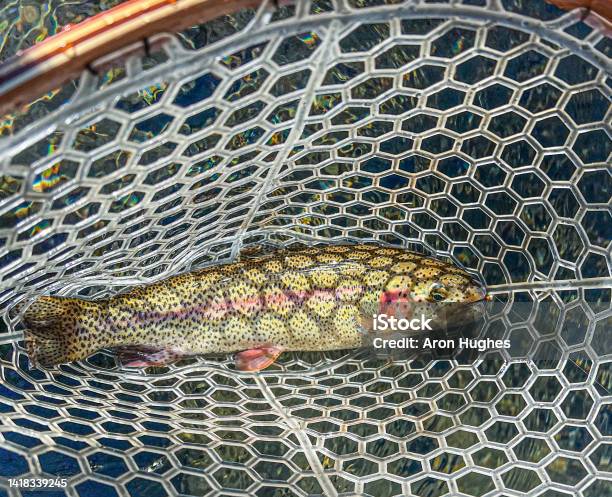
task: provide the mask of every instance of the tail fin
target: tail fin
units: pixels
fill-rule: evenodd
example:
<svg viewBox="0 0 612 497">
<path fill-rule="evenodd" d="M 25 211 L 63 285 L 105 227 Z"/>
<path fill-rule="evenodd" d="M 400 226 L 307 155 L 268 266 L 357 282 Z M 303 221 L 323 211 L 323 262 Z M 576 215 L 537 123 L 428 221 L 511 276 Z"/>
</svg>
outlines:
<svg viewBox="0 0 612 497">
<path fill-rule="evenodd" d="M 84 358 L 89 354 L 75 354 L 75 347 L 79 340 L 78 326 L 81 310 L 80 301 L 72 298 L 52 297 L 45 296 L 39 298 L 29 306 L 24 315 L 26 350 L 32 363 L 46 368 Z"/>
</svg>

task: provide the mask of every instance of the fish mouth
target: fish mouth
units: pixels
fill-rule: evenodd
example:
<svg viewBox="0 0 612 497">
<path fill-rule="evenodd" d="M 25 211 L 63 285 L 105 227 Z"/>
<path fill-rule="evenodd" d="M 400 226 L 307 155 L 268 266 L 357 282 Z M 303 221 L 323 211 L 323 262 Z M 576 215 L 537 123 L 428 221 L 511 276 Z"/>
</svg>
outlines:
<svg viewBox="0 0 612 497">
<path fill-rule="evenodd" d="M 484 287 L 480 287 L 477 293 L 478 293 L 480 297 L 478 300 L 478 301 L 482 301 L 482 300 L 486 301 L 490 301 L 492 298 L 488 293 L 486 288 Z"/>
<path fill-rule="evenodd" d="M 466 303 L 471 304 L 486 301 L 490 301 L 492 298 L 488 293 L 486 288 L 475 281 L 473 287 L 468 295 L 468 298 L 466 299 Z"/>
</svg>

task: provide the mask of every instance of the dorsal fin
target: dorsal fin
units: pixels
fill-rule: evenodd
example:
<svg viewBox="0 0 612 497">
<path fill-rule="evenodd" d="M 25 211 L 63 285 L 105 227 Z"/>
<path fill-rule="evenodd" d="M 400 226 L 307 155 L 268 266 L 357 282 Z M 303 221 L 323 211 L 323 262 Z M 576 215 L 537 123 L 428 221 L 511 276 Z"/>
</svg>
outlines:
<svg viewBox="0 0 612 497">
<path fill-rule="evenodd" d="M 237 261 L 247 261 L 255 259 L 265 259 L 271 257 L 275 255 L 280 251 L 278 248 L 271 245 L 262 244 L 260 245 L 251 245 L 241 248 L 238 254 Z"/>
</svg>

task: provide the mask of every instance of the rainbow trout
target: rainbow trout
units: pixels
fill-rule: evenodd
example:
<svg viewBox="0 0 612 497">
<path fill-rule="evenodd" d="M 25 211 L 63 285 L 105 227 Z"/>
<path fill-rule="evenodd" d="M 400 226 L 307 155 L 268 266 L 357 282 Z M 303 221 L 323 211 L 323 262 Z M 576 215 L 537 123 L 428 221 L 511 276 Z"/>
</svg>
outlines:
<svg viewBox="0 0 612 497">
<path fill-rule="evenodd" d="M 236 366 L 242 370 L 259 370 L 271 365 L 282 351 L 321 351 L 355 348 L 364 345 L 364 336 L 371 331 L 373 314 L 396 301 L 470 303 L 484 300 L 486 293 L 483 286 L 462 269 L 427 256 L 401 249 L 369 245 L 344 245 L 287 250 L 187 273 L 110 298 L 96 301 L 50 296 L 39 297 L 24 313 L 27 352 L 32 363 L 46 367 L 83 359 L 102 348 L 114 348 L 123 365 L 139 367 L 166 364 L 186 356 L 200 354 L 235 353 Z"/>
</svg>

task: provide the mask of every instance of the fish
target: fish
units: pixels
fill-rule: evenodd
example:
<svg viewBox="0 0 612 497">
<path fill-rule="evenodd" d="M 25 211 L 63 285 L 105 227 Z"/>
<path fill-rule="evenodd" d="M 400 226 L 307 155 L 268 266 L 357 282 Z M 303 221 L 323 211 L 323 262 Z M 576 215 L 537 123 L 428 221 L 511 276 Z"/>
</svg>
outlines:
<svg viewBox="0 0 612 497">
<path fill-rule="evenodd" d="M 272 251 L 264 254 L 246 251 L 236 262 L 213 266 L 182 274 L 108 298 L 95 300 L 57 296 L 40 296 L 23 313 L 26 352 L 34 365 L 46 368 L 84 359 L 102 349 L 112 349 L 117 355 L 122 366 L 141 367 L 165 365 L 193 355 L 234 354 L 236 368 L 243 371 L 258 371 L 269 366 L 285 351 L 324 351 L 360 348 L 371 331 L 373 314 L 386 311 L 399 315 L 397 302 L 428 303 L 472 303 L 482 301 L 488 297 L 485 286 L 462 268 L 426 255 L 400 248 L 373 244 L 316 246 Z"/>
</svg>

